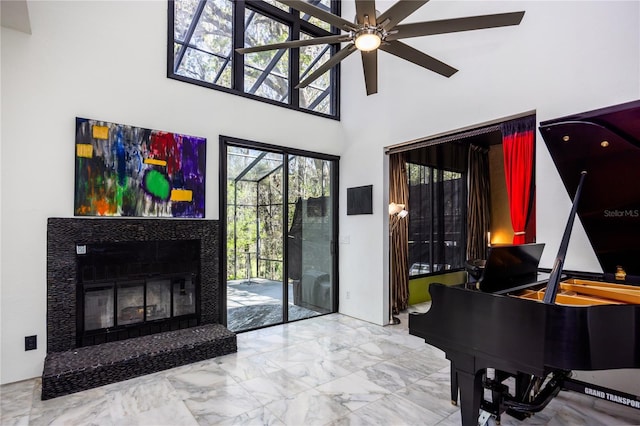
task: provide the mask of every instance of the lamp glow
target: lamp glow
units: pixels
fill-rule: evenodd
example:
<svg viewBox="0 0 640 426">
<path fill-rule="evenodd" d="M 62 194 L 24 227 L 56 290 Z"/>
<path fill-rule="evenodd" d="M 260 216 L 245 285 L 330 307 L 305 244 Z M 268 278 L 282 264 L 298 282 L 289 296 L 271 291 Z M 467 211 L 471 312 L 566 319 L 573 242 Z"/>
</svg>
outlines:
<svg viewBox="0 0 640 426">
<path fill-rule="evenodd" d="M 355 45 L 357 49 L 363 51 L 367 52 L 372 51 L 376 49 L 380 46 L 381 42 L 381 37 L 377 32 L 369 30 L 370 31 L 365 31 L 358 35 L 355 40 Z"/>
<path fill-rule="evenodd" d="M 405 205 L 403 204 L 397 204 L 393 202 L 389 204 L 389 215 L 395 215 L 399 214 L 402 210 L 404 210 Z"/>
</svg>

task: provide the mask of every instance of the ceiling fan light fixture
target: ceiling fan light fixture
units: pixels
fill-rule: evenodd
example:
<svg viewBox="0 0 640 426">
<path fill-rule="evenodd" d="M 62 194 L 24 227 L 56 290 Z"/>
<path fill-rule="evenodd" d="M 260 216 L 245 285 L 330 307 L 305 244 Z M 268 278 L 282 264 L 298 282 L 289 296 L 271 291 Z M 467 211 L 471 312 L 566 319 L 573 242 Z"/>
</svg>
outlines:
<svg viewBox="0 0 640 426">
<path fill-rule="evenodd" d="M 375 28 L 365 28 L 357 33 L 355 37 L 355 45 L 358 50 L 367 52 L 372 51 L 378 48 L 382 42 L 382 38 L 379 31 Z"/>
</svg>

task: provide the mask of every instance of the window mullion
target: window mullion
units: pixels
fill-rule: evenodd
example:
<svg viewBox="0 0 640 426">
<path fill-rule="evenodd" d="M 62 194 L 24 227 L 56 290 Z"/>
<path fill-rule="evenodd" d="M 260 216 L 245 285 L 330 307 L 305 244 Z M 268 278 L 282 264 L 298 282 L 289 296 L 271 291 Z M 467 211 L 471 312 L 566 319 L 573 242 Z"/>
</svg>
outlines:
<svg viewBox="0 0 640 426">
<path fill-rule="evenodd" d="M 333 87 L 333 92 L 334 96 L 332 96 L 331 103 L 330 112 L 332 115 L 339 116 L 340 106 L 339 102 L 340 86 L 340 62 L 330 70 L 330 87 Z M 335 54 L 340 49 L 340 45 L 331 47 L 331 55 Z"/>
<path fill-rule="evenodd" d="M 306 75 L 310 73 L 312 68 L 319 62 L 324 55 L 331 47 L 330 45 L 327 45 L 316 57 L 309 65 L 305 71 L 300 77 L 301 81 Z"/>
<path fill-rule="evenodd" d="M 330 86 L 333 87 L 333 95 L 331 101 L 330 114 L 336 116 L 340 116 L 340 102 L 339 104 L 340 96 L 340 64 L 338 64 L 330 70 L 331 74 Z M 341 16 L 341 0 L 331 0 L 331 8 L 333 12 L 339 16 Z M 332 56 L 340 49 L 340 45 L 331 47 Z M 336 34 L 340 34 L 341 30 L 332 26 L 332 33 Z"/>
<path fill-rule="evenodd" d="M 206 0 L 201 0 L 198 5 L 196 10 L 194 13 L 193 18 L 185 35 L 183 43 L 179 43 L 181 47 L 178 52 L 177 56 L 174 60 L 173 69 L 174 73 L 176 72 L 183 59 L 186 52 L 187 47 L 190 43 L 191 39 L 200 20 L 202 14 L 206 5 Z M 172 4 L 175 11 L 175 5 L 173 2 Z"/>
<path fill-rule="evenodd" d="M 430 217 L 429 250 L 429 256 L 430 272 L 434 272 L 435 266 L 434 246 L 435 246 L 434 242 L 435 234 L 434 230 L 435 226 L 435 211 L 436 207 L 435 202 L 435 192 L 434 188 L 435 184 L 434 173 L 434 168 L 428 168 L 429 174 L 429 192 L 431 211 Z"/>
<path fill-rule="evenodd" d="M 262 72 L 260 76 L 256 80 L 254 84 L 248 92 L 253 94 L 261 85 L 265 81 L 269 75 L 273 70 L 282 57 L 286 53 L 286 49 L 280 49 L 273 57 L 267 66 Z"/>
<path fill-rule="evenodd" d="M 234 56 L 232 72 L 233 76 L 233 83 L 232 87 L 240 92 L 244 92 L 244 56 L 236 52 L 237 47 L 238 48 L 244 47 L 245 17 L 246 4 L 244 0 L 234 0 L 233 21 L 233 54 Z"/>
<path fill-rule="evenodd" d="M 300 89 L 295 89 L 299 81 L 300 75 L 300 51 L 299 47 L 294 49 L 290 49 L 290 64 L 289 91 L 290 95 L 289 99 L 291 106 L 299 107 Z M 291 38 L 299 39 L 301 38 L 300 27 L 300 20 L 299 13 L 297 13 L 291 28 Z"/>
<path fill-rule="evenodd" d="M 314 109 L 318 105 L 329 95 L 331 90 L 331 86 L 329 86 L 319 95 L 316 98 L 309 106 L 309 109 Z"/>
</svg>

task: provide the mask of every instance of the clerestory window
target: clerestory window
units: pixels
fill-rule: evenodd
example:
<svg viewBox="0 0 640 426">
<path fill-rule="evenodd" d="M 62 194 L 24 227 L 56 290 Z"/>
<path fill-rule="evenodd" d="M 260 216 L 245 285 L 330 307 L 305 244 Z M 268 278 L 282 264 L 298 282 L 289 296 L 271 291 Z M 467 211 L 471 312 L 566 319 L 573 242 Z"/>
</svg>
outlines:
<svg viewBox="0 0 640 426">
<path fill-rule="evenodd" d="M 169 0 L 168 77 L 210 88 L 224 91 L 286 107 L 339 119 L 338 79 L 339 66 L 333 67 L 310 85 L 302 89 L 294 88 L 299 82 L 329 59 L 339 46 L 317 45 L 293 49 L 281 49 L 240 55 L 234 49 L 330 35 L 339 33 L 327 23 L 303 13 L 298 12 L 275 0 L 260 1 L 242 0 Z M 309 0 L 313 5 L 339 15 L 339 0 Z"/>
</svg>

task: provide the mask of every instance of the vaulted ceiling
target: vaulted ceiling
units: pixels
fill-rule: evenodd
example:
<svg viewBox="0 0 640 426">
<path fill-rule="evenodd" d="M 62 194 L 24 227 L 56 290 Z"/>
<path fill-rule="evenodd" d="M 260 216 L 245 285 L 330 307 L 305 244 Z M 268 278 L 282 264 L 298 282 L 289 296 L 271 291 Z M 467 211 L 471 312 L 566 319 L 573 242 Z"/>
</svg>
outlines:
<svg viewBox="0 0 640 426">
<path fill-rule="evenodd" d="M 31 28 L 27 4 L 26 0 L 12 0 L 10 1 L 0 1 L 0 7 L 1 23 L 2 27 L 9 28 L 29 34 L 31 34 Z"/>
</svg>

